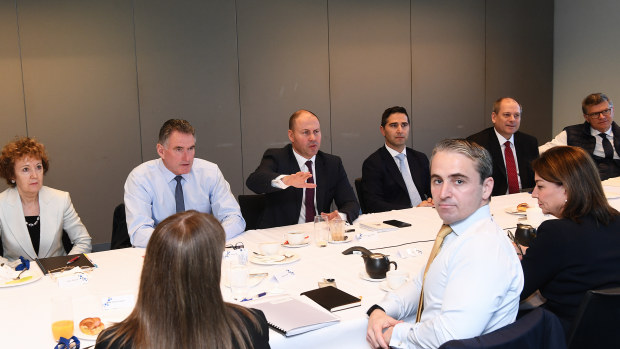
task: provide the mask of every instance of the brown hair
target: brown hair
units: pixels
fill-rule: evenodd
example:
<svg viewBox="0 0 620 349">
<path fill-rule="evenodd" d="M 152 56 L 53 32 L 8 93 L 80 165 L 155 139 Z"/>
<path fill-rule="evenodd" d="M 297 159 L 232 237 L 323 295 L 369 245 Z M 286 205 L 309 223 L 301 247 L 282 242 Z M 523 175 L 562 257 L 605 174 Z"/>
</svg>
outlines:
<svg viewBox="0 0 620 349">
<path fill-rule="evenodd" d="M 607 225 L 612 219 L 620 214 L 617 210 L 610 206 L 603 190 L 598 170 L 590 156 L 581 148 L 570 146 L 560 146 L 549 149 L 537 159 L 532 162 L 532 167 L 536 174 L 544 180 L 564 187 L 567 194 L 567 200 L 561 213 L 562 218 L 567 218 L 579 224 L 581 218 L 587 215 L 592 215 L 597 222 Z"/>
<path fill-rule="evenodd" d="M 319 120 L 318 116 L 312 112 L 308 110 L 303 109 L 299 109 L 301 110 L 298 110 L 291 115 L 289 119 L 289 130 L 294 130 L 294 124 L 297 118 L 298 118 L 304 113 L 309 113 Z"/>
<path fill-rule="evenodd" d="M 252 348 L 249 330 L 244 326 L 243 317 L 250 319 L 257 331 L 261 331 L 259 323 L 251 312 L 245 308 L 224 302 L 220 288 L 221 264 L 225 243 L 225 233 L 221 225 L 212 215 L 191 210 L 170 216 L 157 225 L 147 245 L 137 301 L 134 309 L 127 319 L 112 327 L 110 332 L 102 332 L 97 341 L 106 341 L 121 346 L 132 343 L 133 348 L 232 348 L 234 343 L 240 348 Z"/>
<path fill-rule="evenodd" d="M 609 107 L 613 107 L 613 104 L 609 97 L 604 94 L 599 92 L 600 93 L 593 93 L 585 97 L 583 101 L 582 102 L 582 111 L 584 115 L 588 113 L 587 109 L 588 107 L 600 104 L 604 102 L 608 102 Z"/>
<path fill-rule="evenodd" d="M 20 159 L 27 156 L 41 160 L 44 172 L 45 175 L 49 168 L 49 160 L 44 145 L 29 137 L 20 137 L 5 145 L 2 149 L 0 157 L 0 177 L 5 178 L 9 186 L 14 187 L 17 185 L 11 182 L 15 177 L 15 162 Z"/>
<path fill-rule="evenodd" d="M 162 146 L 166 146 L 168 139 L 173 131 L 176 131 L 185 134 L 190 134 L 195 137 L 195 130 L 193 126 L 186 120 L 178 119 L 169 119 L 164 123 L 160 129 L 158 143 L 162 145 Z"/>
</svg>

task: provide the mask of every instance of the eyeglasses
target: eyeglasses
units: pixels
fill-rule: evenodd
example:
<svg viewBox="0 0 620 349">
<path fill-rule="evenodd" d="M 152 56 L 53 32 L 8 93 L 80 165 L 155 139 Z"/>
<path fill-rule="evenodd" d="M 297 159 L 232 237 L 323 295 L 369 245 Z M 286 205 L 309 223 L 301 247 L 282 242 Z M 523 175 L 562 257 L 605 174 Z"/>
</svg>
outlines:
<svg viewBox="0 0 620 349">
<path fill-rule="evenodd" d="M 606 109 L 601 111 L 585 114 L 586 116 L 587 117 L 595 119 L 599 119 L 601 115 L 601 113 L 604 117 L 608 117 L 611 115 L 611 111 L 613 108 L 614 107 L 610 107 Z"/>
<path fill-rule="evenodd" d="M 232 250 L 242 249 L 244 248 L 244 244 L 242 242 L 238 242 L 234 245 L 230 244 L 225 246 L 226 249 L 234 249 Z"/>
</svg>

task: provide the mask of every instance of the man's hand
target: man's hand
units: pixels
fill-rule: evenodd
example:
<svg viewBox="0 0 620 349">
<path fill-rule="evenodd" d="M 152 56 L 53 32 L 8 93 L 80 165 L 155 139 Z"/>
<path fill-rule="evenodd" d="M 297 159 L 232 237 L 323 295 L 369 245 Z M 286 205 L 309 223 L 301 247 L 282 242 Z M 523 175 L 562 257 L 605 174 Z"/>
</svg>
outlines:
<svg viewBox="0 0 620 349">
<path fill-rule="evenodd" d="M 525 246 L 512 242 L 519 259 L 520 260 L 522 260 L 523 256 L 525 255 L 528 248 L 529 247 Z"/>
<path fill-rule="evenodd" d="M 332 220 L 336 218 L 341 218 L 341 216 L 339 214 L 338 210 L 334 210 L 333 212 L 329 213 L 321 213 L 321 216 L 325 217 L 329 220 L 327 221 Z"/>
<path fill-rule="evenodd" d="M 316 188 L 316 183 L 308 183 L 306 182 L 308 178 L 312 177 L 312 174 L 309 172 L 297 172 L 297 173 L 283 177 L 282 181 L 284 184 L 298 188 Z"/>
<path fill-rule="evenodd" d="M 422 201 L 417 207 L 433 207 L 434 205 L 433 199 L 432 198 L 428 198 L 428 199 Z"/>
<path fill-rule="evenodd" d="M 394 326 L 402 321 L 397 320 L 389 316 L 383 311 L 379 309 L 375 309 L 371 314 L 368 321 L 367 334 L 366 338 L 372 348 L 388 348 Z M 387 329 L 384 333 L 384 329 Z"/>
</svg>

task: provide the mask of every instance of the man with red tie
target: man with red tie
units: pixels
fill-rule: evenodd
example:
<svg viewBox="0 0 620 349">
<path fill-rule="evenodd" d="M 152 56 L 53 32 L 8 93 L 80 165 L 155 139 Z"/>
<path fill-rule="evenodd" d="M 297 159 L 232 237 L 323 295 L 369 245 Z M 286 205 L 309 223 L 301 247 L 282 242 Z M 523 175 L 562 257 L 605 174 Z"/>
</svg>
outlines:
<svg viewBox="0 0 620 349">
<path fill-rule="evenodd" d="M 248 177 L 246 184 L 254 193 L 266 194 L 266 204 L 258 224 L 260 229 L 309 222 L 313 222 L 315 215 L 326 214 L 329 219 L 341 217 L 351 222 L 359 216 L 360 208 L 340 158 L 320 151 L 321 139 L 320 123 L 318 117 L 308 110 L 298 110 L 289 119 L 288 137 L 291 143 L 282 148 L 267 149 L 257 169 Z M 330 212 L 331 202 L 335 202 L 338 209 Z"/>
<path fill-rule="evenodd" d="M 493 177 L 495 184 L 492 192 L 492 196 L 517 193 L 522 190 L 534 187 L 534 173 L 531 167 L 531 162 L 539 156 L 538 149 L 538 142 L 536 138 L 519 131 L 522 112 L 521 106 L 514 98 L 504 97 L 497 100 L 494 104 L 493 111 L 491 116 L 494 126 L 466 138 L 477 143 L 489 151 L 493 162 Z"/>
</svg>

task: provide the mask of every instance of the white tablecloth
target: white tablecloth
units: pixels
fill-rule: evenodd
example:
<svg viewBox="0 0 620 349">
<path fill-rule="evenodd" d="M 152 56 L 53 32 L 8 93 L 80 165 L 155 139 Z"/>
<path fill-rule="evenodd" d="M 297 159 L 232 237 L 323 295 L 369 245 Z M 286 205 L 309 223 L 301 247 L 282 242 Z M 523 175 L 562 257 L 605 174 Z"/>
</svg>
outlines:
<svg viewBox="0 0 620 349">
<path fill-rule="evenodd" d="M 399 269 L 406 270 L 414 276 L 425 264 L 436 234 L 442 223 L 434 208 L 413 208 L 376 214 L 362 215 L 353 226 L 360 233 L 359 222 L 395 219 L 411 223 L 411 227 L 378 234 L 372 237 L 341 244 L 330 244 L 322 248 L 312 245 L 300 248 L 287 248 L 286 252 L 299 254 L 300 260 L 291 264 L 279 266 L 250 265 L 252 270 L 270 272 L 270 278 L 251 289 L 251 294 L 267 291 L 282 290 L 294 296 L 316 287 L 323 278 L 334 278 L 339 288 L 354 295 L 362 297 L 362 306 L 333 313 L 341 318 L 341 322 L 336 325 L 288 338 L 270 330 L 270 343 L 273 348 L 315 348 L 319 347 L 366 348 L 365 334 L 367 322 L 366 310 L 385 296 L 380 283 L 367 281 L 359 277 L 364 267 L 363 259 L 357 255 L 342 255 L 342 251 L 352 246 L 360 246 L 389 255 L 390 260 L 397 262 Z M 89 254 L 98 268 L 89 273 L 89 282 L 85 285 L 62 290 L 48 275 L 30 284 L 0 289 L 0 337 L 5 347 L 52 348 L 55 344 L 52 338 L 50 326 L 51 297 L 59 293 L 70 294 L 73 298 L 76 322 L 90 312 L 101 312 L 104 320 L 118 321 L 127 316 L 132 308 L 103 311 L 100 305 L 102 298 L 137 294 L 144 253 L 144 249 L 130 248 Z M 258 245 L 263 241 L 283 240 L 284 233 L 291 231 L 305 231 L 311 234 L 313 230 L 312 223 L 286 227 L 249 231 L 234 239 L 228 243 L 242 242 L 251 251 L 258 251 Z M 535 207 L 537 201 L 526 193 L 492 197 L 491 208 L 494 219 L 503 228 L 515 228 L 520 216 L 506 213 L 504 209 L 524 201 Z M 296 273 L 293 278 L 280 283 L 271 278 L 272 274 L 287 268 Z M 416 248 L 424 252 L 420 257 L 399 258 L 397 251 Z M 224 299 L 231 300 L 230 290 L 222 285 Z M 609 200 L 616 207 L 620 206 L 620 199 Z M 404 244 L 402 246 L 377 249 L 378 248 Z M 83 341 L 85 346 L 94 342 Z"/>
</svg>

